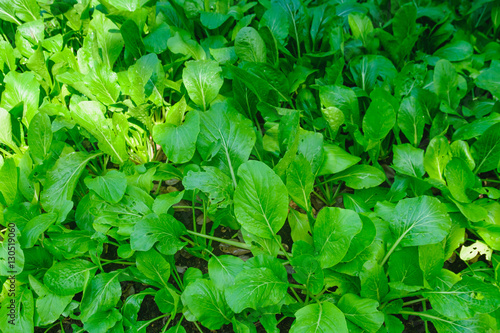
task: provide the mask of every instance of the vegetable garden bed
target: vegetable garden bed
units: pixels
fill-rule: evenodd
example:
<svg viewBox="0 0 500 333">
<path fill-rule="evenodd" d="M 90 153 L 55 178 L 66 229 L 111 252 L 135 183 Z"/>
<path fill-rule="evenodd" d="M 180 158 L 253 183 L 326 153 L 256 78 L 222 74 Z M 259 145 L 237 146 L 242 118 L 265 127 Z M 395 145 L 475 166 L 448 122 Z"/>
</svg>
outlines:
<svg viewBox="0 0 500 333">
<path fill-rule="evenodd" d="M 500 328 L 500 45 L 500 2 L 496 0 L 367 0 L 263 0 L 255 1 L 169 0 L 0 0 L 0 222 L 2 226 L 0 254 L 0 332 L 296 332 L 498 332 Z"/>
</svg>

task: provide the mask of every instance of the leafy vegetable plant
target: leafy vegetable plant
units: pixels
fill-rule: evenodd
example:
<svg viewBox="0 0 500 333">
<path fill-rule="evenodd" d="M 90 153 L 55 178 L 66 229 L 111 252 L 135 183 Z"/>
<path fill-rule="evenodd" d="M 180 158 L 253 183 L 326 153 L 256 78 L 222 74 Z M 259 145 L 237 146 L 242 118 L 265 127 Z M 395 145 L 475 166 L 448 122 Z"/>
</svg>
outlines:
<svg viewBox="0 0 500 333">
<path fill-rule="evenodd" d="M 233 1 L 195 0 L 0 0 L 0 222 L 3 226 L 0 251 L 0 331 L 5 332 L 94 332 L 392 332 L 497 332 L 500 328 L 500 47 L 500 1 L 488 0 L 418 1 L 285 0 Z"/>
</svg>

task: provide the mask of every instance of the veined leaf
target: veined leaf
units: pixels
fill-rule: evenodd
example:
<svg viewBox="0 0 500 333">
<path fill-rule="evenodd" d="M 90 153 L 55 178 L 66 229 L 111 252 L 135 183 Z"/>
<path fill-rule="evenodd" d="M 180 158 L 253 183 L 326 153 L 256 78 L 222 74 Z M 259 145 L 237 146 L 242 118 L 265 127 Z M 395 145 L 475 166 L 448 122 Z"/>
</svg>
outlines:
<svg viewBox="0 0 500 333">
<path fill-rule="evenodd" d="M 345 333 L 349 332 L 345 317 L 342 311 L 330 302 L 322 302 L 320 303 L 311 304 L 304 307 L 295 313 L 296 320 L 292 325 L 289 333 L 305 333 L 328 332 L 332 332 Z"/>
</svg>

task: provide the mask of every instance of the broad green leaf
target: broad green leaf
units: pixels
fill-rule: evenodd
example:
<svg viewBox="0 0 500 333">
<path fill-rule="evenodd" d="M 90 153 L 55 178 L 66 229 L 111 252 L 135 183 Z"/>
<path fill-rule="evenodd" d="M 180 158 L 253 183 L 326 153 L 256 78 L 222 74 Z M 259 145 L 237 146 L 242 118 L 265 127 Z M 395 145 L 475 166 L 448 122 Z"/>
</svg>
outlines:
<svg viewBox="0 0 500 333">
<path fill-rule="evenodd" d="M 159 216 L 159 215 L 164 214 L 168 214 L 169 209 L 175 204 L 180 202 L 182 199 L 184 195 L 184 191 L 181 191 L 177 192 L 172 192 L 160 195 L 155 198 L 153 206 L 153 212 Z M 184 181 L 183 184 L 184 186 Z"/>
<path fill-rule="evenodd" d="M 47 173 L 44 188 L 41 193 L 40 202 L 43 208 L 47 212 L 58 214 L 57 223 L 63 222 L 73 207 L 73 203 L 72 198 L 79 179 L 89 161 L 102 154 L 98 153 L 90 155 L 82 152 L 74 152 L 59 158 L 55 164 Z"/>
<path fill-rule="evenodd" d="M 227 207 L 232 201 L 233 194 L 234 190 L 231 178 L 215 167 L 205 166 L 202 171 L 195 172 L 189 171 L 182 181 L 183 186 L 187 190 L 199 189 L 209 195 L 210 205 L 216 205 L 222 208 Z"/>
<path fill-rule="evenodd" d="M 137 269 L 141 272 L 147 277 L 157 282 L 164 287 L 168 287 L 168 280 L 170 276 L 170 265 L 163 257 L 163 256 L 153 249 L 151 249 L 146 252 L 138 251 L 136 257 L 136 265 Z"/>
<path fill-rule="evenodd" d="M 344 113 L 339 108 L 335 107 L 330 107 L 321 109 L 322 114 L 324 118 L 327 122 L 332 132 L 332 138 L 336 138 L 335 137 L 341 125 L 344 124 L 345 118 Z"/>
<path fill-rule="evenodd" d="M 444 248 L 442 243 L 437 243 L 433 244 L 425 245 L 418 247 L 418 251 L 419 263 L 421 270 L 423 271 L 424 277 L 427 281 L 430 281 L 440 274 L 442 268 L 445 260 L 444 255 Z"/>
<path fill-rule="evenodd" d="M 249 161 L 239 167 L 238 174 L 240 179 L 238 185 L 235 190 L 234 201 L 234 209 L 237 220 L 241 224 L 243 228 L 255 235 L 261 237 L 272 240 L 284 224 L 288 210 L 288 199 L 287 190 L 281 179 L 277 176 L 273 170 L 263 163 L 258 161 Z"/>
<path fill-rule="evenodd" d="M 35 115 L 30 123 L 30 126 L 28 132 L 28 141 L 30 149 L 30 153 L 35 163 L 40 164 L 46 157 L 49 153 L 53 138 L 53 134 L 51 126 L 51 122 L 49 116 L 40 112 Z"/>
<path fill-rule="evenodd" d="M 357 86 L 369 93 L 378 85 L 378 78 L 380 77 L 390 85 L 392 84 L 392 80 L 397 76 L 397 72 L 391 61 L 383 56 L 379 55 L 366 55 L 364 56 L 357 57 L 350 61 L 350 70 Z"/>
<path fill-rule="evenodd" d="M 56 222 L 58 216 L 54 213 L 49 213 L 40 215 L 32 219 L 28 222 L 24 228 L 23 232 L 19 241 L 23 248 L 29 248 L 33 247 L 40 236 L 43 232 L 49 228 L 52 224 Z"/>
<path fill-rule="evenodd" d="M 0 107 L 7 110 L 11 110 L 20 103 L 23 103 L 23 124 L 28 127 L 31 120 L 37 112 L 39 104 L 40 85 L 32 72 L 27 72 L 21 73 L 10 71 L 3 80 L 5 88 L 1 96 L 1 100 Z"/>
<path fill-rule="evenodd" d="M 364 133 L 367 138 L 376 141 L 385 138 L 396 123 L 396 113 L 394 108 L 391 103 L 381 98 L 377 98 L 371 102 L 363 119 L 362 127 Z"/>
<path fill-rule="evenodd" d="M 425 173 L 424 162 L 424 152 L 422 149 L 416 148 L 408 144 L 403 144 L 399 145 L 395 145 L 393 148 L 394 155 L 393 160 L 394 165 L 393 167 L 397 172 L 417 178 L 422 178 Z"/>
<path fill-rule="evenodd" d="M 459 320 L 452 321 L 448 318 L 439 314 L 440 313 L 434 310 L 430 310 L 422 313 L 421 320 L 427 320 L 431 322 L 434 326 L 438 333 L 454 333 L 483 332 L 487 332 L 491 328 L 490 324 L 487 319 L 482 315 L 477 315 L 471 318 Z"/>
<path fill-rule="evenodd" d="M 9 112 L 4 109 L 0 107 L 0 144 L 4 144 L 10 148 L 15 151 L 19 151 L 19 149 L 15 143 L 14 143 L 12 135 L 12 131 L 11 116 Z"/>
<path fill-rule="evenodd" d="M 340 310 L 344 312 L 346 319 L 368 332 L 374 333 L 378 331 L 384 321 L 384 316 L 382 312 L 378 311 L 377 307 L 380 306 L 378 302 L 372 299 L 362 298 L 354 294 L 349 293 L 342 296 L 337 305 Z"/>
<path fill-rule="evenodd" d="M 95 96 L 95 100 L 102 103 L 106 105 L 114 104 L 118 98 L 120 94 L 120 87 L 118 83 L 118 78 L 117 74 L 104 65 L 96 65 L 95 67 L 90 69 L 88 74 L 84 77 L 84 83 L 90 92 Z"/>
<path fill-rule="evenodd" d="M 500 79 L 499 81 L 500 73 L 500 63 L 496 62 L 497 63 L 492 63 L 492 66 L 483 72 L 476 78 L 475 83 L 479 88 L 484 89 L 488 91 L 497 98 L 500 98 Z"/>
<path fill-rule="evenodd" d="M 307 305 L 295 313 L 296 319 L 292 325 L 289 333 L 305 333 L 328 332 L 332 332 L 345 333 L 349 332 L 347 326 L 345 317 L 342 311 L 333 304 L 326 301 Z"/>
<path fill-rule="evenodd" d="M 362 222 L 359 216 L 356 212 L 335 207 L 336 208 L 328 207 L 321 210 L 318 216 L 314 227 L 313 234 L 314 245 L 318 253 L 318 257 L 322 268 L 328 268 L 333 266 L 342 261 L 348 250 L 354 236 L 360 232 L 362 228 Z"/>
<path fill-rule="evenodd" d="M 401 130 L 413 146 L 417 147 L 421 140 L 423 135 L 425 123 L 425 119 L 424 114 L 419 102 L 412 96 L 411 97 L 403 99 L 400 106 L 397 119 L 398 125 Z"/>
<path fill-rule="evenodd" d="M 255 143 L 256 135 L 253 129 L 252 122 L 232 108 L 222 103 L 217 103 L 207 112 L 201 114 L 200 125 L 200 132 L 197 143 L 197 149 L 204 160 L 210 160 L 207 164 L 216 167 L 232 178 L 234 187 L 236 185 L 236 174 L 240 165 L 247 161 Z"/>
<path fill-rule="evenodd" d="M 296 204 L 307 212 L 310 212 L 310 195 L 313 190 L 314 180 L 314 176 L 312 173 L 310 163 L 301 155 L 297 155 L 294 161 L 290 165 L 287 171 L 286 186 L 289 194 Z"/>
<path fill-rule="evenodd" d="M 384 268 L 374 261 L 367 261 L 363 266 L 363 268 L 360 274 L 361 287 L 360 296 L 363 297 L 374 299 L 380 302 L 385 296 L 388 292 L 388 280 L 385 274 Z"/>
<path fill-rule="evenodd" d="M 286 14 L 285 16 L 281 7 L 276 5 L 272 5 L 264 14 L 261 19 L 259 23 L 260 28 L 264 26 L 268 27 L 271 32 L 273 36 L 281 45 L 285 45 L 285 40 L 288 36 L 288 24 L 289 24 Z"/>
<path fill-rule="evenodd" d="M 364 45 L 366 45 L 369 34 L 373 32 L 373 25 L 369 17 L 360 13 L 353 12 L 355 13 L 349 13 L 348 18 L 349 26 L 351 29 L 352 34 L 355 39 L 361 39 Z"/>
<path fill-rule="evenodd" d="M 37 312 L 40 317 L 40 325 L 47 325 L 52 323 L 58 319 L 61 315 L 65 309 L 67 305 L 72 301 L 73 295 L 61 296 L 57 295 L 49 290 L 45 285 L 40 282 L 35 278 L 29 274 L 29 280 L 31 288 L 35 291 L 38 296 L 36 300 L 36 308 Z"/>
<path fill-rule="evenodd" d="M 223 290 L 229 286 L 233 285 L 235 277 L 243 270 L 244 266 L 244 261 L 237 257 L 233 256 L 225 255 L 219 256 L 212 256 L 208 262 L 208 269 L 210 277 L 214 284 L 218 289 Z"/>
<path fill-rule="evenodd" d="M 165 313 L 172 312 L 176 312 L 179 302 L 179 296 L 177 292 L 168 287 L 161 289 L 156 293 L 155 298 L 155 302 L 158 306 L 161 312 Z"/>
<path fill-rule="evenodd" d="M 122 292 L 119 281 L 119 277 L 123 270 L 116 270 L 109 273 L 101 273 L 94 277 L 85 291 L 80 307 L 81 311 L 80 317 L 83 322 L 85 322 L 95 314 L 109 310 L 115 307 L 120 299 Z"/>
<path fill-rule="evenodd" d="M 1 202 L 5 205 L 10 206 L 14 204 L 18 191 L 18 184 L 19 172 L 14 158 L 6 158 L 5 161 L 2 157 L 0 160 L 0 193 L 3 197 L 0 197 Z"/>
<path fill-rule="evenodd" d="M 0 312 L 0 326 L 3 332 L 16 333 L 34 332 L 34 317 L 35 309 L 32 291 L 26 285 L 19 285 L 15 287 L 16 291 L 14 296 L 12 293 L 4 293 L 8 295 L 5 296 L 0 304 L 1 305 Z M 14 303 L 13 310 L 11 305 Z M 9 328 L 8 332 L 5 328 Z M 6 289 L 4 284 L 4 291 Z"/>
<path fill-rule="evenodd" d="M 20 237 L 21 237 L 19 229 L 15 223 L 11 224 L 11 222 L 1 235 L 3 240 L 0 244 L 0 276 L 8 276 L 17 275 L 21 273 L 24 269 L 25 259 L 25 255 L 20 243 Z"/>
<path fill-rule="evenodd" d="M 71 104 L 71 115 L 76 122 L 95 137 L 99 142 L 99 148 L 105 153 L 111 156 L 113 163 L 122 164 L 128 159 L 128 154 L 124 134 L 117 131 L 112 120 L 105 117 L 105 109 L 103 105 L 98 102 L 90 101 L 83 101 L 78 104 Z M 115 113 L 115 119 L 117 116 Z"/>
<path fill-rule="evenodd" d="M 199 321 L 206 327 L 212 330 L 220 329 L 225 324 L 229 323 L 234 314 L 224 299 L 224 294 L 220 290 L 216 288 L 213 282 L 205 279 L 199 279 L 188 285 L 181 296 L 183 304 L 185 304 L 198 321 Z"/>
<path fill-rule="evenodd" d="M 144 45 L 147 52 L 159 54 L 167 50 L 168 46 L 168 41 L 171 36 L 171 31 L 169 27 L 166 23 L 162 22 L 157 28 L 146 36 L 143 40 Z"/>
<path fill-rule="evenodd" d="M 82 291 L 85 287 L 86 284 L 94 274 L 98 267 L 94 264 L 92 262 L 80 259 L 73 259 L 56 263 L 45 273 L 43 280 L 44 284 L 50 289 L 50 291 L 58 295 L 65 296 L 71 296 Z"/>
<path fill-rule="evenodd" d="M 498 123 L 490 127 L 472 146 L 472 154 L 477 166 L 474 173 L 480 173 L 490 171 L 498 167 L 500 160 L 500 123 Z"/>
<path fill-rule="evenodd" d="M 492 112 L 489 116 L 482 117 L 460 127 L 453 133 L 452 139 L 453 141 L 462 140 L 467 140 L 480 137 L 484 132 L 492 126 L 500 122 L 500 113 Z"/>
<path fill-rule="evenodd" d="M 334 174 L 342 171 L 353 166 L 358 163 L 361 159 L 360 157 L 352 155 L 348 153 L 338 146 L 336 145 L 325 143 L 323 147 L 324 149 L 324 158 L 320 169 L 318 175 L 323 175 Z"/>
<path fill-rule="evenodd" d="M 179 237 L 185 234 L 185 227 L 171 215 L 164 214 L 159 217 L 153 214 L 151 214 L 140 220 L 134 227 L 130 238 L 132 250 L 141 251 L 147 251 L 152 248 L 155 243 L 159 242 L 157 248 L 161 254 L 172 255 L 184 247 L 185 243 L 180 241 Z"/>
<path fill-rule="evenodd" d="M 422 196 L 414 198 L 404 199 L 398 202 L 391 218 L 390 223 L 390 228 L 396 239 L 395 245 L 399 244 L 404 247 L 411 246 L 433 244 L 442 241 L 446 236 L 451 226 L 451 220 L 447 213 L 444 205 L 436 198 L 427 196 Z"/>
<path fill-rule="evenodd" d="M 371 187 L 377 186 L 384 182 L 386 178 L 385 174 L 380 170 L 372 166 L 366 165 L 355 165 L 341 172 L 336 174 L 329 179 L 332 181 L 337 180 L 341 180 L 345 182 L 347 186 L 356 189 L 370 188 Z"/>
<path fill-rule="evenodd" d="M 234 46 L 236 54 L 242 61 L 257 62 L 266 62 L 266 48 L 265 44 L 263 40 L 259 34 L 254 28 L 250 27 L 243 28 L 237 33 Z"/>
<path fill-rule="evenodd" d="M 184 123 L 178 126 L 167 123 L 155 125 L 153 129 L 153 137 L 156 142 L 161 145 L 164 152 L 168 159 L 175 163 L 185 163 L 191 160 L 196 150 L 196 143 L 200 129 L 200 116 L 196 109 L 187 113 Z"/>
<path fill-rule="evenodd" d="M 424 168 L 427 173 L 431 178 L 440 180 L 444 182 L 443 175 L 446 166 L 451 159 L 451 155 L 450 146 L 446 137 L 442 136 L 435 136 L 430 142 L 425 152 L 424 157 Z"/>
<path fill-rule="evenodd" d="M 467 86 L 464 78 L 458 75 L 452 64 L 447 60 L 439 60 L 436 64 L 433 77 L 434 89 L 441 101 L 454 111 L 458 106 L 460 101 L 465 95 L 467 88 Z"/>
<path fill-rule="evenodd" d="M 174 53 L 181 54 L 192 57 L 196 60 L 203 60 L 208 59 L 204 49 L 200 45 L 200 44 L 193 40 L 180 34 L 179 32 L 176 32 L 174 36 L 169 38 L 167 43 L 168 49 Z"/>
<path fill-rule="evenodd" d="M 223 80 L 219 74 L 222 70 L 216 61 L 208 60 L 199 60 L 197 61 L 189 61 L 185 63 L 185 68 L 182 75 L 183 81 L 190 98 L 205 111 L 208 105 L 216 98 L 223 84 Z"/>
<path fill-rule="evenodd" d="M 235 313 L 239 313 L 248 307 L 256 310 L 265 307 L 279 304 L 285 298 L 288 287 L 288 282 L 281 279 L 269 268 L 264 268 L 254 268 L 241 271 L 236 277 L 233 285 L 225 289 L 225 295 L 228 305 Z"/>
<path fill-rule="evenodd" d="M 119 32 L 120 31 L 116 24 L 108 18 L 103 13 L 97 10 L 94 14 L 89 26 L 90 30 L 95 33 L 97 45 L 99 49 L 98 53 L 102 59 L 102 61 L 108 69 L 112 69 L 115 62 L 118 58 L 123 49 L 124 43 L 122 36 Z"/>
<path fill-rule="evenodd" d="M 360 232 L 354 236 L 352 240 L 349 248 L 346 254 L 342 260 L 343 262 L 347 262 L 352 260 L 369 246 L 372 244 L 376 235 L 376 227 L 372 220 L 368 217 L 364 215 L 359 215 L 362 222 L 362 228 Z"/>
<path fill-rule="evenodd" d="M 202 11 L 200 14 L 200 21 L 203 25 L 209 29 L 216 29 L 218 28 L 226 22 L 231 16 L 229 15 L 218 12 L 212 12 Z M 220 7 L 224 7 L 223 5 Z"/>
<path fill-rule="evenodd" d="M 458 201 L 466 203 L 471 201 L 467 195 L 467 191 L 473 188 L 476 182 L 476 179 L 474 175 L 467 165 L 462 159 L 454 157 L 446 166 L 444 174 L 447 182 L 448 188 L 452 196 Z"/>
<path fill-rule="evenodd" d="M 126 94 L 130 95 L 132 99 L 137 105 L 145 103 L 148 99 L 157 105 L 163 105 L 163 92 L 165 84 L 165 75 L 161 61 L 158 58 L 156 54 L 149 54 L 138 59 L 136 63 L 128 68 L 127 72 L 120 76 L 119 77 L 119 83 Z"/>
<path fill-rule="evenodd" d="M 53 84 L 52 79 L 49 73 L 43 51 L 40 43 L 37 48 L 26 64 L 27 67 L 34 73 L 41 78 L 39 81 L 47 93 L 51 90 Z"/>
<path fill-rule="evenodd" d="M 420 267 L 418 252 L 418 247 L 407 247 L 395 252 L 390 255 L 388 272 L 390 281 L 389 284 L 393 293 L 398 294 L 398 292 L 414 292 L 423 288 L 424 284 L 424 274 Z"/>
<path fill-rule="evenodd" d="M 336 107 L 340 109 L 344 114 L 346 122 L 352 124 L 359 125 L 360 116 L 359 111 L 358 99 L 355 93 L 351 88 L 340 85 L 333 86 L 319 86 L 320 95 L 320 99 L 323 106 L 328 107 Z"/>
<path fill-rule="evenodd" d="M 305 254 L 307 255 L 294 256 L 292 262 L 293 267 L 295 271 L 293 275 L 294 279 L 299 283 L 305 285 L 310 292 L 314 294 L 320 293 L 324 286 L 324 276 L 323 271 L 319 262 L 311 255 Z"/>
<path fill-rule="evenodd" d="M 297 211 L 293 209 L 289 209 L 288 220 L 291 230 L 291 236 L 293 241 L 296 242 L 300 240 L 304 241 L 312 245 L 313 241 L 311 235 L 311 228 L 309 222 L 308 216 Z"/>
<path fill-rule="evenodd" d="M 93 190 L 96 193 L 103 199 L 111 203 L 118 203 L 123 197 L 125 193 L 127 186 L 127 181 L 126 177 L 123 173 L 116 170 L 111 170 L 103 176 L 99 176 L 95 178 L 86 178 L 85 183 L 89 189 Z"/>
<path fill-rule="evenodd" d="M 451 61 L 462 61 L 469 58 L 473 55 L 473 46 L 466 41 L 462 40 L 458 40 L 451 43 L 446 44 L 435 52 L 434 56 Z"/>
<path fill-rule="evenodd" d="M 84 322 L 84 329 L 89 332 L 102 333 L 113 331 L 117 324 L 121 326 L 118 330 L 123 327 L 121 323 L 117 323 L 123 318 L 119 310 L 115 308 L 107 311 L 100 311 L 92 315 L 89 319 Z"/>
<path fill-rule="evenodd" d="M 40 18 L 40 8 L 36 0 L 17 0 L 13 1 L 16 14 L 17 17 L 26 22 L 36 20 Z"/>
<path fill-rule="evenodd" d="M 5 21 L 15 23 L 19 25 L 20 23 L 21 25 L 21 21 L 19 21 L 15 14 L 15 9 L 14 4 L 16 3 L 9 1 L 3 1 L 1 2 L 0 3 L 0 18 Z"/>
<path fill-rule="evenodd" d="M 481 313 L 489 313 L 496 310 L 500 307 L 500 291 L 497 286 L 486 283 L 478 278 L 464 275 L 462 279 L 449 288 L 437 289 L 433 291 L 423 293 L 423 296 L 429 299 L 433 309 L 440 313 L 440 314 L 453 320 L 459 320 L 471 318 L 476 314 Z"/>
<path fill-rule="evenodd" d="M 138 59 L 146 53 L 145 46 L 143 42 L 141 37 L 141 33 L 138 26 L 132 19 L 128 19 L 122 24 L 120 28 L 120 32 L 123 38 L 126 50 L 136 59 Z"/>
</svg>

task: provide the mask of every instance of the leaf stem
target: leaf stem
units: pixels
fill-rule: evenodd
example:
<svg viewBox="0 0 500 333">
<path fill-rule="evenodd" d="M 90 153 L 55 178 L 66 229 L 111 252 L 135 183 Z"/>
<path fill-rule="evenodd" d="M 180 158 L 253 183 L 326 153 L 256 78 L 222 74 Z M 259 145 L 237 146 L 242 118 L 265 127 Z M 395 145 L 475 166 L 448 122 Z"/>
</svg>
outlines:
<svg viewBox="0 0 500 333">
<path fill-rule="evenodd" d="M 144 328 L 148 326 L 155 321 L 171 315 L 170 313 L 167 313 L 152 319 L 148 321 L 139 327 L 137 330 L 139 332 Z"/>
<path fill-rule="evenodd" d="M 406 302 L 404 302 L 402 306 L 404 307 L 405 306 L 411 305 L 416 303 L 425 302 L 429 300 L 426 298 L 420 298 L 418 299 L 413 300 Z"/>
</svg>

